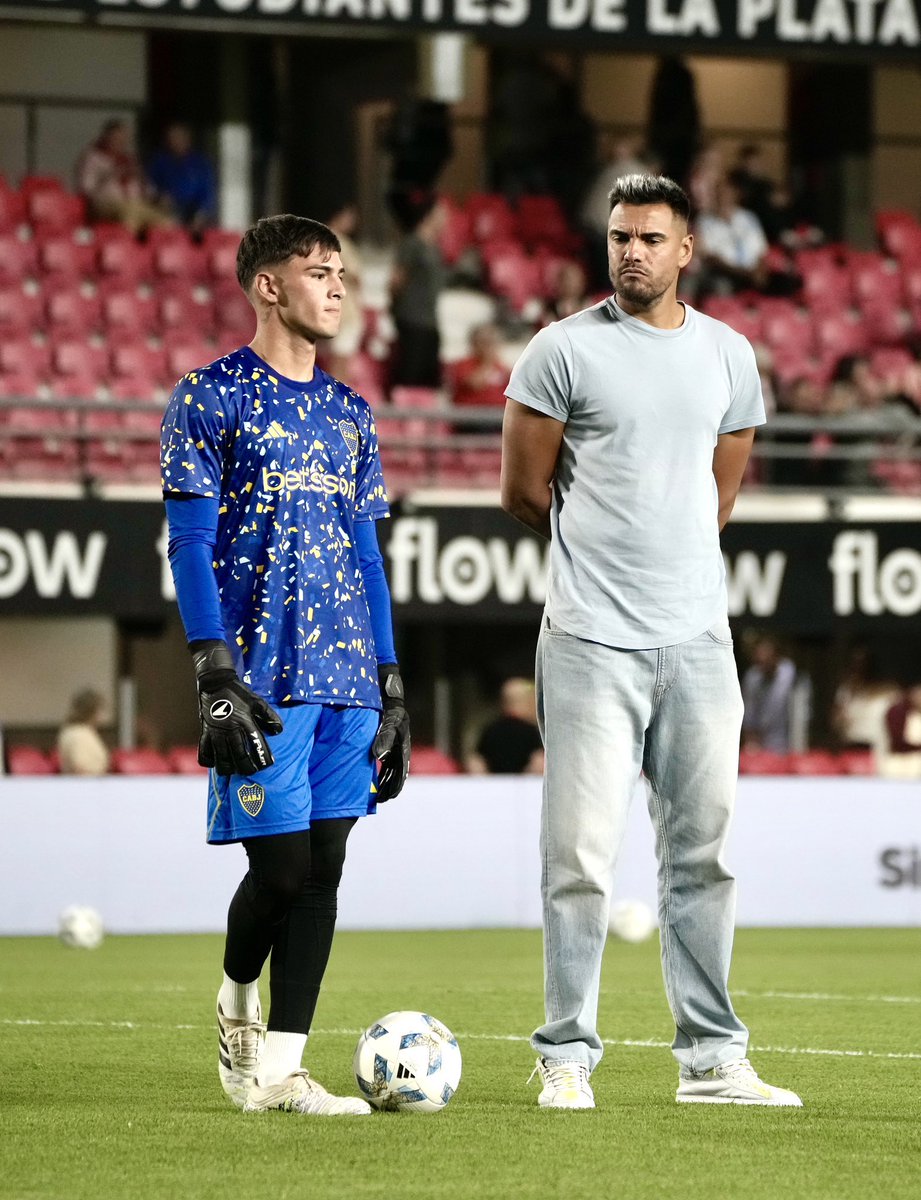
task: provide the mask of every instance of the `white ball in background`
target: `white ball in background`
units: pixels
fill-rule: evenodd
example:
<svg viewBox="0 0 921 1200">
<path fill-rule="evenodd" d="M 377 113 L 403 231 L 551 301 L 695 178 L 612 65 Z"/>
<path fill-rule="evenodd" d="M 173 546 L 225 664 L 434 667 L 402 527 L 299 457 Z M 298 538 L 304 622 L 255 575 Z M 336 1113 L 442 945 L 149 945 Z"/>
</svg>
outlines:
<svg viewBox="0 0 921 1200">
<path fill-rule="evenodd" d="M 95 949 L 102 943 L 104 936 L 104 928 L 101 915 L 92 907 L 80 905 L 72 905 L 62 912 L 59 919 L 59 938 L 65 945 L 85 949 Z"/>
<path fill-rule="evenodd" d="M 640 942 L 649 938 L 657 927 L 656 917 L 649 905 L 640 900 L 624 899 L 613 902 L 610 913 L 609 926 L 610 933 L 626 942 Z"/>
</svg>

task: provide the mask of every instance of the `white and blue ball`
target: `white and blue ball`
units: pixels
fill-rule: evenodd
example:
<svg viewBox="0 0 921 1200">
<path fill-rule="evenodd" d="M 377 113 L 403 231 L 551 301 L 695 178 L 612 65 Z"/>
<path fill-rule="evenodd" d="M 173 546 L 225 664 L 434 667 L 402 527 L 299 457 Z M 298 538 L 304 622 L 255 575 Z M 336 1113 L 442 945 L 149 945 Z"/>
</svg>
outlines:
<svg viewBox="0 0 921 1200">
<path fill-rule="evenodd" d="M 647 940 L 657 928 L 657 919 L 651 908 L 645 902 L 635 899 L 623 899 L 615 902 L 611 906 L 609 922 L 609 931 L 616 937 L 627 942 L 635 943 Z"/>
<path fill-rule="evenodd" d="M 462 1061 L 458 1043 L 448 1028 L 429 1014 L 413 1011 L 397 1011 L 383 1017 L 364 1030 L 359 1039 L 352 1065 L 360 1092 L 373 1107 L 387 1111 L 438 1112 L 447 1105 L 455 1093 L 461 1077 Z"/>
</svg>

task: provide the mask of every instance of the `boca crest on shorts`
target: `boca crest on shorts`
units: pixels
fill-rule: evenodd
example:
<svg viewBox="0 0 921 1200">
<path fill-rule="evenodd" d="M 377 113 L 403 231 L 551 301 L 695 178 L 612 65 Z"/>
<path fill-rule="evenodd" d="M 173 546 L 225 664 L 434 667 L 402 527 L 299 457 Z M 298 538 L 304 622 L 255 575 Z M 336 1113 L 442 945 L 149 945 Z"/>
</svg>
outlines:
<svg viewBox="0 0 921 1200">
<path fill-rule="evenodd" d="M 284 732 L 268 738 L 275 761 L 271 766 L 253 775 L 218 776 L 212 769 L 209 780 L 207 841 L 217 843 L 238 841 L 248 838 L 308 829 L 313 820 L 367 815 L 375 810 L 376 767 L 370 753 L 381 715 L 376 709 L 330 705 L 302 704 L 280 708 Z"/>
</svg>

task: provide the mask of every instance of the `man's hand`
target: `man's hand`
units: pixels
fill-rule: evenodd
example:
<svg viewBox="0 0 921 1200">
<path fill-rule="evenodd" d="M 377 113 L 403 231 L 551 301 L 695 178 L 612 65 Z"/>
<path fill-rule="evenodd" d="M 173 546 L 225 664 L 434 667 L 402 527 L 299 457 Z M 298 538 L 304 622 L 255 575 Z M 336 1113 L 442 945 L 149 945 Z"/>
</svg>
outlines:
<svg viewBox="0 0 921 1200">
<path fill-rule="evenodd" d="M 270 705 L 239 680 L 228 647 L 221 641 L 194 642 L 192 650 L 199 695 L 201 730 L 198 757 L 200 765 L 214 768 L 219 775 L 250 775 L 273 764 L 274 758 L 264 734 L 277 734 L 283 731 L 282 721 Z"/>
<path fill-rule="evenodd" d="M 397 796 L 404 785 L 409 769 L 411 749 L 409 718 L 404 705 L 404 692 L 398 666 L 394 664 L 387 664 L 379 667 L 379 679 L 383 710 L 380 726 L 371 748 L 372 757 L 381 761 L 377 784 L 376 800 L 381 803 Z"/>
</svg>

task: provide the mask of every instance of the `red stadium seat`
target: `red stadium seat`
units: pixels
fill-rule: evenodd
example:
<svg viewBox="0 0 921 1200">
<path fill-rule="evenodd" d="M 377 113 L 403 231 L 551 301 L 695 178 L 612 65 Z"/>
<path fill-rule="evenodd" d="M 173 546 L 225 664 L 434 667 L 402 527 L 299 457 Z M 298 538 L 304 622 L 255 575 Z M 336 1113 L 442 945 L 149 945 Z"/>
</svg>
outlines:
<svg viewBox="0 0 921 1200">
<path fill-rule="evenodd" d="M 762 334 L 765 342 L 773 351 L 805 358 L 810 357 L 815 347 L 815 333 L 813 323 L 809 315 L 801 310 L 790 301 L 762 307 Z"/>
<path fill-rule="evenodd" d="M 193 745 L 175 746 L 166 752 L 166 759 L 172 771 L 178 774 L 202 774 L 208 769 L 201 766 L 198 761 L 198 747 Z"/>
<path fill-rule="evenodd" d="M 154 333 L 158 325 L 156 301 L 150 296 L 141 294 L 136 285 L 128 283 L 119 278 L 107 281 L 99 289 L 102 324 L 109 334 L 129 338 L 146 338 Z"/>
<path fill-rule="evenodd" d="M 251 340 L 255 332 L 256 319 L 254 310 L 237 284 L 233 282 L 215 286 L 212 297 L 216 334 L 226 342 L 228 336 L 236 341 L 237 346 L 247 343 Z"/>
<path fill-rule="evenodd" d="M 77 476 L 79 469 L 79 447 L 73 439 L 43 439 L 39 438 L 17 439 L 12 443 L 12 453 L 9 469 L 14 478 L 32 481 L 41 480 L 53 481 L 72 480 Z"/>
<path fill-rule="evenodd" d="M 802 280 L 802 298 L 806 306 L 814 312 L 836 312 L 849 306 L 853 301 L 852 282 L 851 275 L 845 267 L 823 258 L 811 259 L 802 254 L 797 261 L 797 268 Z"/>
<path fill-rule="evenodd" d="M 177 331 L 203 336 L 207 336 L 212 330 L 214 322 L 214 310 L 210 300 L 198 299 L 191 289 L 183 283 L 161 287 L 156 296 L 160 329 L 163 337 L 167 338 Z"/>
<path fill-rule="evenodd" d="M 540 267 L 538 261 L 519 250 L 492 255 L 487 262 L 487 281 L 489 289 L 498 296 L 506 300 L 516 312 L 520 313 L 528 302 L 538 297 L 541 291 Z"/>
<path fill-rule="evenodd" d="M 463 253 L 472 243 L 470 215 L 449 198 L 442 198 L 442 205 L 445 215 L 442 227 L 438 236 L 439 249 L 445 262 L 450 266 L 455 265 Z"/>
<path fill-rule="evenodd" d="M 517 200 L 516 211 L 519 236 L 531 250 L 543 245 L 557 253 L 570 253 L 579 248 L 580 240 L 570 228 L 565 214 L 558 200 L 552 195 L 523 195 Z"/>
<path fill-rule="evenodd" d="M 39 267 L 44 276 L 53 276 L 58 280 L 72 280 L 76 282 L 93 278 L 95 274 L 95 248 L 91 245 L 78 243 L 70 234 L 57 234 L 37 239 L 38 259 Z"/>
<path fill-rule="evenodd" d="M 471 235 L 475 242 L 481 243 L 502 239 L 516 238 L 518 234 L 518 226 L 515 214 L 506 198 L 500 194 L 482 193 L 474 193 L 467 197 L 464 208 L 469 221 Z"/>
<path fill-rule="evenodd" d="M 0 397 L 26 400 L 38 398 L 43 392 L 45 387 L 45 380 L 36 369 L 27 368 L 13 371 L 6 371 L 0 365 Z M 8 410 L 5 419 L 10 419 Z"/>
<path fill-rule="evenodd" d="M 233 282 L 236 277 L 236 259 L 241 235 L 234 231 L 210 229 L 205 232 L 202 242 L 203 251 L 207 275 L 213 282 Z"/>
<path fill-rule="evenodd" d="M 415 775 L 448 775 L 461 773 L 461 768 L 454 758 L 433 746 L 414 744 L 412 751 L 411 768 L 411 773 Z"/>
<path fill-rule="evenodd" d="M 55 773 L 55 765 L 50 755 L 37 747 L 27 745 L 9 746 L 7 753 L 7 761 L 10 775 L 49 775 Z"/>
<path fill-rule="evenodd" d="M 0 285 L 0 338 L 16 337 L 32 334 L 40 318 L 42 307 L 40 298 L 33 292 L 14 282 Z"/>
<path fill-rule="evenodd" d="M 868 348 L 868 333 L 865 325 L 857 314 L 849 311 L 818 313 L 815 319 L 815 330 L 817 347 L 820 356 L 835 357 L 839 358 L 850 355 L 864 354 Z"/>
<path fill-rule="evenodd" d="M 92 294 L 88 294 L 78 285 L 55 287 L 46 293 L 45 308 L 46 317 L 54 332 L 54 336 L 69 335 L 86 336 L 98 330 L 101 323 L 101 308 L 99 296 Z"/>
<path fill-rule="evenodd" d="M 150 279 L 152 274 L 151 255 L 148 247 L 139 243 L 125 226 L 117 225 L 96 225 L 95 230 L 95 250 L 97 271 L 104 277 L 115 277 L 135 286 Z"/>
<path fill-rule="evenodd" d="M 740 755 L 740 773 L 755 775 L 785 775 L 790 773 L 790 765 L 788 755 L 781 753 L 764 750 L 747 750 L 743 749 Z"/>
<path fill-rule="evenodd" d="M 81 424 L 84 432 L 95 436 L 104 437 L 119 433 L 123 428 L 123 413 L 116 409 L 105 407 L 87 406 L 81 413 Z"/>
<path fill-rule="evenodd" d="M 47 180 L 42 184 L 29 187 L 25 180 L 22 189 L 25 196 L 27 218 L 37 236 L 58 233 L 67 233 L 83 225 L 85 218 L 85 206 L 82 198 L 66 191 L 57 180 Z"/>
<path fill-rule="evenodd" d="M 0 233 L 14 232 L 21 226 L 25 219 L 25 203 L 19 192 L 9 186 L 6 180 L 0 177 Z"/>
<path fill-rule="evenodd" d="M 112 770 L 116 773 L 130 775 L 164 774 L 171 773 L 171 768 L 167 757 L 158 751 L 147 748 L 132 749 L 117 749 L 112 752 Z"/>
<path fill-rule="evenodd" d="M 875 756 L 872 750 L 857 750 L 842 750 L 838 755 L 838 760 L 843 773 L 851 775 L 875 775 L 877 771 Z"/>
<path fill-rule="evenodd" d="M 867 302 L 861 311 L 861 319 L 865 332 L 868 345 L 888 346 L 901 342 L 911 331 L 911 317 L 909 311 L 895 304 L 888 303 L 883 300 Z"/>
<path fill-rule="evenodd" d="M 165 361 L 163 349 L 148 346 L 144 341 L 126 341 L 113 344 L 109 350 L 109 374 L 112 379 L 131 379 L 146 378 L 159 385 L 163 383 L 165 374 Z"/>
<path fill-rule="evenodd" d="M 191 332 L 187 335 L 171 335 L 164 343 L 164 380 L 170 387 L 187 373 L 210 363 L 216 356 L 214 346 L 208 340 Z"/>
<path fill-rule="evenodd" d="M 913 213 L 905 210 L 882 210 L 876 214 L 876 228 L 880 243 L 885 253 L 900 260 L 903 264 L 910 263 L 921 264 L 921 224 Z"/>
<path fill-rule="evenodd" d="M 882 305 L 899 306 L 902 301 L 903 292 L 901 272 L 898 265 L 895 261 L 874 253 L 852 254 L 849 259 L 849 267 L 854 297 L 858 305 L 863 308 L 870 306 Z"/>
<path fill-rule="evenodd" d="M 21 336 L 0 339 L 0 370 L 8 372 L 28 372 L 33 370 L 42 379 L 48 378 L 50 370 L 50 352 L 46 344 L 36 344 L 31 338 Z"/>
<path fill-rule="evenodd" d="M 173 279 L 185 281 L 190 284 L 201 281 L 206 277 L 207 269 L 205 255 L 201 247 L 192 242 L 183 230 L 158 229 L 152 230 L 149 239 L 152 263 L 155 276 L 161 279 Z"/>
<path fill-rule="evenodd" d="M 35 277 L 38 269 L 37 260 L 37 250 L 34 242 L 23 241 L 17 234 L 10 232 L 0 233 L 0 285 L 11 283 L 21 286 L 25 280 Z"/>
<path fill-rule="evenodd" d="M 804 752 L 793 753 L 788 756 L 788 765 L 789 773 L 796 775 L 838 775 L 844 773 L 840 760 L 837 755 L 824 750 L 816 749 Z"/>
<path fill-rule="evenodd" d="M 132 455 L 127 443 L 119 439 L 102 437 L 91 439 L 86 443 L 84 453 L 84 469 L 89 476 L 103 482 L 131 482 Z"/>
</svg>

